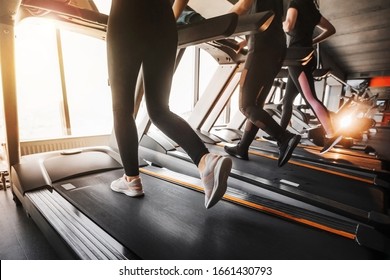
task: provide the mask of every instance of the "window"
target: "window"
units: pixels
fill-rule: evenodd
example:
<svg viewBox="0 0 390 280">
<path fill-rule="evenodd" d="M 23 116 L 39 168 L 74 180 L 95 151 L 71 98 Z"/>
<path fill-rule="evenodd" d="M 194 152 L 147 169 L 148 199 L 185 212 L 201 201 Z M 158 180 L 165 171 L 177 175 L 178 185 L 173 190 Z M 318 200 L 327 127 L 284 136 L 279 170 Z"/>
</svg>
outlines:
<svg viewBox="0 0 390 280">
<path fill-rule="evenodd" d="M 105 41 L 80 34 L 67 31 L 61 32 L 61 40 L 63 48 L 63 53 L 65 74 L 66 88 L 68 98 L 70 118 L 70 122 L 72 135 L 83 136 L 87 135 L 106 134 L 111 133 L 113 120 L 112 119 L 112 102 L 110 89 L 108 79 L 108 73 L 106 53 L 106 45 Z"/>
<path fill-rule="evenodd" d="M 202 95 L 211 81 L 212 78 L 219 65 L 217 61 L 208 53 L 205 51 L 201 49 L 200 54 L 200 63 L 199 84 L 199 92 L 200 96 Z"/>
<path fill-rule="evenodd" d="M 18 104 L 20 135 L 21 140 L 93 135 L 110 133 L 112 129 L 111 97 L 108 82 L 105 42 L 98 39 L 67 31 L 58 31 L 56 27 L 50 20 L 28 19 L 19 24 L 16 30 L 16 61 Z M 63 62 L 63 81 L 61 77 L 61 62 Z M 66 118 L 66 111 L 69 111 L 69 119 Z"/>
<path fill-rule="evenodd" d="M 61 85 L 55 33 L 55 27 L 46 21 L 39 22 L 32 19 L 28 19 L 21 23 L 16 30 L 16 41 L 15 45 L 16 51 L 15 55 L 16 63 L 17 90 L 20 137 L 22 140 L 44 138 L 49 138 L 62 136 L 61 115 Z"/>
<path fill-rule="evenodd" d="M 3 111 L 4 106 L 3 93 L 2 79 L 1 72 L 0 73 L 0 91 L 1 89 L 0 95 L 1 93 L 0 102 L 0 145 L 3 143 L 5 143 L 5 133 L 4 110 Z M 2 159 L 3 147 L 0 147 L 0 163 Z M 1 63 L 0 65 L 1 67 Z"/>
<path fill-rule="evenodd" d="M 106 48 L 106 42 L 100 39 L 58 28 L 52 20 L 31 18 L 23 20 L 16 28 L 16 61 L 18 106 L 20 137 L 21 141 L 41 139 L 110 134 L 113 126 L 111 94 L 108 79 Z M 185 119 L 189 117 L 199 97 L 210 83 L 218 64 L 208 53 L 195 47 L 187 47 L 173 78 L 170 105 L 171 110 Z M 109 13 L 110 1 L 94 1 L 101 13 Z"/>
<path fill-rule="evenodd" d="M 194 106 L 194 98 L 195 90 L 194 92 L 195 78 L 194 74 L 195 72 L 195 47 L 191 47 L 186 49 L 184 54 L 180 61 L 179 65 L 175 72 L 172 83 L 172 88 L 170 98 L 170 108 L 171 110 L 185 119 L 189 119 L 188 118 Z"/>
</svg>

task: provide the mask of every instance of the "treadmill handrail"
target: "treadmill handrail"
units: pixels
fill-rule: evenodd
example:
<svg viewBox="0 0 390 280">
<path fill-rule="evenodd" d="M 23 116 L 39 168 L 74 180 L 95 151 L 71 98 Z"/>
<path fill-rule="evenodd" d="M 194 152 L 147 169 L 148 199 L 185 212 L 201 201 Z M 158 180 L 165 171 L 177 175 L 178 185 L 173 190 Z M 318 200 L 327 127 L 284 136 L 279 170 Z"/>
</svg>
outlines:
<svg viewBox="0 0 390 280">
<path fill-rule="evenodd" d="M 184 48 L 188 46 L 194 45 L 209 41 L 214 40 L 225 38 L 231 36 L 235 30 L 237 26 L 238 19 L 238 15 L 233 13 L 227 14 L 211 18 L 198 22 L 186 25 L 178 26 L 178 44 L 179 48 Z"/>
<path fill-rule="evenodd" d="M 262 12 L 239 16 L 238 20 L 237 27 L 234 32 L 234 35 L 238 36 L 239 35 L 245 35 L 252 34 L 265 31 L 269 27 L 272 22 L 274 18 L 274 12 L 270 11 L 266 11 Z"/>
<path fill-rule="evenodd" d="M 225 38 L 232 36 L 246 35 L 264 31 L 268 28 L 274 17 L 274 13 L 271 11 L 262 12 L 248 15 L 239 16 L 235 13 L 231 13 L 211 18 L 198 22 L 178 27 L 179 45 L 180 48 Z"/>
<path fill-rule="evenodd" d="M 21 5 L 23 7 L 43 10 L 47 12 L 52 12 L 57 14 L 62 15 L 70 16 L 77 19 L 105 25 L 107 25 L 108 19 L 108 15 L 100 13 L 99 12 L 81 8 L 67 4 L 67 3 L 48 0 L 24 0 Z"/>
<path fill-rule="evenodd" d="M 178 47 L 181 48 L 206 42 L 225 38 L 233 36 L 248 34 L 264 31 L 273 20 L 274 14 L 271 10 L 264 12 L 248 15 L 238 17 L 236 13 L 231 13 L 211 18 L 198 22 L 182 26 L 178 26 Z M 61 21 L 72 22 L 73 19 L 91 24 L 87 27 L 106 31 L 109 16 L 96 11 L 80 8 L 61 2 L 45 0 L 29 0 L 22 2 L 21 6 L 28 10 L 37 9 L 42 12 L 31 12 L 29 16 L 25 15 L 21 17 L 37 16 L 42 17 L 50 17 Z"/>
</svg>

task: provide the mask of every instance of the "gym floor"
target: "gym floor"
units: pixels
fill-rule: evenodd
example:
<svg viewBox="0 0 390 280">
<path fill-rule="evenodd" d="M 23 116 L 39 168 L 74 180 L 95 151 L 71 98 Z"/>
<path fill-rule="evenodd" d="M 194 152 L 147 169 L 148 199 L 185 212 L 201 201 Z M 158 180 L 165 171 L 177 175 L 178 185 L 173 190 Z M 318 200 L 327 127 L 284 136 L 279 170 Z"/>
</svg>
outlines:
<svg viewBox="0 0 390 280">
<path fill-rule="evenodd" d="M 13 201 L 13 197 L 10 189 L 8 187 L 7 190 L 0 189 L 0 260 L 51 260 L 58 259 L 58 256 L 50 245 L 48 241 L 43 235 L 32 219 L 27 215 L 23 207 L 19 206 Z"/>
</svg>

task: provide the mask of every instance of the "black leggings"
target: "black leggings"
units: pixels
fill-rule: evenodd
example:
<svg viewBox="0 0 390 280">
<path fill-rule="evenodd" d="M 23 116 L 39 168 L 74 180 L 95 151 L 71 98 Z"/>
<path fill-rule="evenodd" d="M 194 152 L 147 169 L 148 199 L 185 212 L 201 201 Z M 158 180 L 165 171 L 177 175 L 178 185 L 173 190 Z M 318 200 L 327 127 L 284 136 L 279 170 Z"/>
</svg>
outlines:
<svg viewBox="0 0 390 280">
<path fill-rule="evenodd" d="M 134 118 L 134 97 L 137 78 L 142 64 L 146 105 L 151 121 L 170 138 L 181 146 L 189 155 L 197 166 L 201 158 L 208 150 L 187 122 L 169 110 L 169 99 L 177 47 L 177 28 L 169 0 L 113 0 L 108 24 L 107 37 L 108 68 L 113 100 L 114 127 L 115 133 L 122 162 L 127 176 L 135 176 L 139 174 L 138 163 L 138 140 L 136 124 Z"/>
<path fill-rule="evenodd" d="M 313 72 L 316 66 L 315 57 L 310 62 L 304 66 L 289 66 L 289 76 L 287 84 L 286 89 L 285 95 L 283 99 L 283 108 L 281 122 L 281 127 L 286 128 L 292 116 L 293 102 L 298 93 L 302 93 L 302 96 L 306 102 L 312 109 L 314 113 L 322 125 L 328 135 L 333 134 L 333 129 L 330 117 L 329 112 L 323 104 L 318 98 L 316 94 L 314 83 Z"/>
<path fill-rule="evenodd" d="M 257 133 L 259 128 L 279 140 L 283 135 L 285 130 L 263 109 L 265 101 L 272 87 L 274 79 L 280 70 L 284 60 L 286 51 L 286 47 L 285 36 L 280 27 L 256 35 L 252 35 L 249 40 L 249 52 L 241 78 L 240 105 L 239 103 L 240 110 L 248 119 L 243 138 L 239 144 L 245 146 L 250 145 L 245 142 L 251 142 Z"/>
<path fill-rule="evenodd" d="M 282 128 L 286 129 L 291 120 L 293 109 L 293 103 L 295 99 L 299 92 L 294 82 L 290 76 L 289 75 L 287 82 L 285 93 L 283 97 L 282 104 L 283 104 L 281 118 L 280 124 Z"/>
</svg>

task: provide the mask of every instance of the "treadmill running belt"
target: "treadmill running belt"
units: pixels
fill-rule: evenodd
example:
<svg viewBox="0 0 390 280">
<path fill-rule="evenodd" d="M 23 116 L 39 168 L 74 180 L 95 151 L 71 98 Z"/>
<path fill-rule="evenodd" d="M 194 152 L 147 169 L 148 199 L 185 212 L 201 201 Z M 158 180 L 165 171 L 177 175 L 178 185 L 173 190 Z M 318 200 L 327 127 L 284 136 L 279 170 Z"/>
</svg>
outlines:
<svg viewBox="0 0 390 280">
<path fill-rule="evenodd" d="M 204 194 L 142 174 L 141 175 L 146 195 L 140 198 L 131 198 L 119 193 L 112 192 L 109 187 L 110 182 L 123 175 L 123 170 L 114 170 L 98 174 L 88 175 L 55 183 L 54 188 L 81 211 L 131 251 L 143 259 L 371 259 L 380 258 L 375 252 L 360 246 L 352 240 L 290 222 L 224 201 L 219 202 L 216 206 L 208 210 L 204 209 Z M 67 190 L 60 185 L 71 184 L 76 188 Z"/>
<path fill-rule="evenodd" d="M 350 168 L 374 174 L 379 173 L 383 173 L 390 176 L 390 172 L 382 170 L 382 165 L 381 161 L 374 157 L 361 152 L 360 153 L 338 148 L 330 151 L 324 154 L 320 154 L 320 147 L 315 146 L 311 146 L 299 145 L 294 151 L 293 157 L 299 158 L 308 161 L 320 162 L 347 168 Z M 273 143 L 263 140 L 257 140 L 252 143 L 251 148 L 259 149 L 261 151 L 266 151 L 274 153 L 278 152 L 277 146 Z"/>
<path fill-rule="evenodd" d="M 233 169 L 243 170 L 247 173 L 259 176 L 275 183 L 279 182 L 283 179 L 299 184 L 299 189 L 306 191 L 313 194 L 338 201 L 342 203 L 368 211 L 375 211 L 383 213 L 386 198 L 382 190 L 374 185 L 334 175 L 292 164 L 286 164 L 283 168 L 278 168 L 275 160 L 260 156 L 254 155 L 249 155 L 250 160 L 246 161 L 237 159 L 232 157 L 233 163 Z M 219 154 L 224 153 L 222 147 L 215 146 L 208 146 L 211 151 Z"/>
</svg>

